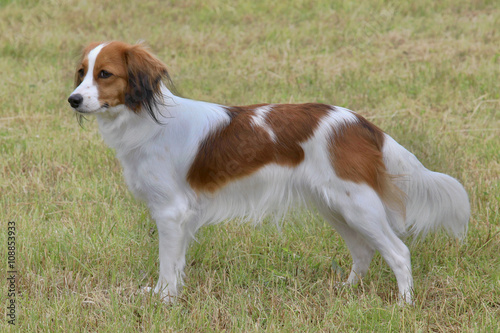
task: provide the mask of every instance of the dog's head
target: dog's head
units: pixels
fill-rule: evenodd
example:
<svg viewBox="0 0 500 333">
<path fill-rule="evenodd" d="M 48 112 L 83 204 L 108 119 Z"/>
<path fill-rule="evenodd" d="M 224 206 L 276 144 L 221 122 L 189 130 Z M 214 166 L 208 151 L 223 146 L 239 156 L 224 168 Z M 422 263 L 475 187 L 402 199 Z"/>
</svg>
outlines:
<svg viewBox="0 0 500 333">
<path fill-rule="evenodd" d="M 163 96 L 161 92 L 161 82 L 166 79 L 171 82 L 165 65 L 153 55 L 149 51 L 143 44 L 130 45 L 122 42 L 113 41 L 105 43 L 92 43 L 85 48 L 77 68 L 75 78 L 75 89 L 68 99 L 70 106 L 80 114 L 88 114 L 104 112 L 110 108 L 123 105 L 132 111 L 137 113 L 143 110 L 150 114 L 154 120 L 158 122 L 154 110 L 155 105 L 163 103 Z"/>
</svg>

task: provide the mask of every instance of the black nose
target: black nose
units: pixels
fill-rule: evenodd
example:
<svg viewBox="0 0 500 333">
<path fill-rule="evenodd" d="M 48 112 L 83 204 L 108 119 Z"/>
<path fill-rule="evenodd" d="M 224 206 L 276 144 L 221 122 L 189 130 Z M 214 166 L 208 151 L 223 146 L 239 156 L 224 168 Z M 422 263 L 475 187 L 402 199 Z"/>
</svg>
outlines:
<svg viewBox="0 0 500 333">
<path fill-rule="evenodd" d="M 69 102 L 72 108 L 78 108 L 81 104 L 83 101 L 83 96 L 80 94 L 73 94 L 68 98 L 68 102 Z"/>
</svg>

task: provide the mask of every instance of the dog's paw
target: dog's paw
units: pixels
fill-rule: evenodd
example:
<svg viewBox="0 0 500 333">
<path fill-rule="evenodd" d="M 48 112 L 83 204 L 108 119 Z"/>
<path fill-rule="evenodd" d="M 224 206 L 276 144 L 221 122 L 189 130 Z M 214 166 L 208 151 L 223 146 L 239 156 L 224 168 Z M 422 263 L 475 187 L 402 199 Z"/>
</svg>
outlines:
<svg viewBox="0 0 500 333">
<path fill-rule="evenodd" d="M 156 292 L 156 288 L 148 287 L 140 287 L 139 292 L 144 295 L 146 294 L 149 295 L 157 295 L 161 300 L 164 304 L 172 304 L 176 302 L 177 300 L 177 296 L 174 296 L 169 293 L 164 291 L 160 292 Z"/>
<path fill-rule="evenodd" d="M 149 287 L 140 287 L 139 290 L 140 293 L 143 294 L 149 294 L 153 293 L 153 288 Z"/>
<path fill-rule="evenodd" d="M 359 284 L 354 284 L 350 282 L 346 281 L 347 282 L 338 282 L 334 284 L 334 288 L 337 289 L 355 289 L 358 285 Z"/>
<path fill-rule="evenodd" d="M 399 295 L 398 302 L 398 306 L 402 307 L 409 306 L 414 306 L 413 295 L 413 291 L 409 291 L 411 292 L 407 292 L 402 295 Z"/>
</svg>

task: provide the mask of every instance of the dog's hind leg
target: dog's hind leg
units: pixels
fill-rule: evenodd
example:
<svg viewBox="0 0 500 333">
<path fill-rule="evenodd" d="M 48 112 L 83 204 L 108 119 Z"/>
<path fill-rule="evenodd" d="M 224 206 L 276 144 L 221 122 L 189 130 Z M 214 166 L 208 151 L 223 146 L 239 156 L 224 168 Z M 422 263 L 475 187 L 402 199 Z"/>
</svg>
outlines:
<svg viewBox="0 0 500 333">
<path fill-rule="evenodd" d="M 325 220 L 329 222 L 341 236 L 344 240 L 351 254 L 353 262 L 349 276 L 345 284 L 350 285 L 355 285 L 366 275 L 375 252 L 375 250 L 365 240 L 362 235 L 346 224 L 342 217 L 336 216 L 327 208 L 323 207 L 319 209 Z"/>
<path fill-rule="evenodd" d="M 345 240 L 353 257 L 353 267 L 347 283 L 355 283 L 367 270 L 375 249 L 379 251 L 396 276 L 399 289 L 400 298 L 407 303 L 412 303 L 413 283 L 411 268 L 410 252 L 406 246 L 398 237 L 389 223 L 383 203 L 377 193 L 367 185 L 350 183 L 348 194 L 342 195 L 337 192 L 329 204 L 331 213 L 324 215 L 333 217 L 337 215 L 342 217 L 334 220 L 334 226 Z"/>
</svg>

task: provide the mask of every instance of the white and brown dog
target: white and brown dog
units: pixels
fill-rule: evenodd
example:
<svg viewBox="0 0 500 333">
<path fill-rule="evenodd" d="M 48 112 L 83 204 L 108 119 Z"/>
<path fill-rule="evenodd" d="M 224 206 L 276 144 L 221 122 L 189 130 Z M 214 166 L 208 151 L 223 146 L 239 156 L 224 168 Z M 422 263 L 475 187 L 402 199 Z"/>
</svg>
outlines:
<svg viewBox="0 0 500 333">
<path fill-rule="evenodd" d="M 141 44 L 132 45 L 114 41 L 89 45 L 84 51 L 76 73 L 76 88 L 67 100 L 79 115 L 95 115 L 105 142 L 114 149 L 123 167 L 125 178 L 129 188 L 137 198 L 146 202 L 157 225 L 159 236 L 159 280 L 154 290 L 166 301 L 173 301 L 182 285 L 186 251 L 190 241 L 201 226 L 237 217 L 259 221 L 268 214 L 283 215 L 289 207 L 298 205 L 315 206 L 324 217 L 343 237 L 353 257 L 353 264 L 347 283 L 354 284 L 367 272 L 374 253 L 377 249 L 396 275 L 401 300 L 412 304 L 413 283 L 409 250 L 400 238 L 409 235 L 425 235 L 428 231 L 442 228 L 459 238 L 466 233 L 470 212 L 468 197 L 462 185 L 450 176 L 428 170 L 409 152 L 388 135 L 361 116 L 345 108 L 321 104 L 263 104 L 247 106 L 226 106 L 182 98 L 174 95 L 163 82 L 169 79 L 166 67 Z"/>
</svg>

